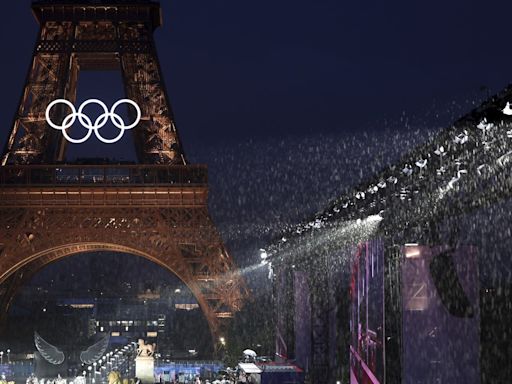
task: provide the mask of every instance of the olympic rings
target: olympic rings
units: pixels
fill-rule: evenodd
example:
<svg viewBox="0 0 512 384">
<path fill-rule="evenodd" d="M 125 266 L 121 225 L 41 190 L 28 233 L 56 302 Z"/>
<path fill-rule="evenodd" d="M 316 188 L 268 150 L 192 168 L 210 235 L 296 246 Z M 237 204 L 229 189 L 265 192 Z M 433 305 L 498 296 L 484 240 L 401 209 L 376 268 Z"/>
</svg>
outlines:
<svg viewBox="0 0 512 384">
<path fill-rule="evenodd" d="M 80 106 L 77 111 L 72 103 L 65 99 L 56 99 L 49 104 L 46 109 L 45 115 L 47 123 L 53 128 L 62 131 L 63 136 L 71 143 L 79 144 L 88 140 L 93 132 L 98 139 L 104 143 L 109 144 L 117 142 L 123 137 L 124 131 L 134 128 L 140 122 L 141 116 L 141 110 L 135 101 L 128 99 L 122 99 L 113 104 L 109 112 L 106 104 L 97 99 L 90 99 L 83 102 Z M 136 109 L 136 118 L 133 123 L 126 125 L 122 117 L 115 113 L 116 108 L 123 103 L 131 104 Z M 55 124 L 50 117 L 50 111 L 56 104 L 63 104 L 70 108 L 71 112 L 63 120 L 61 125 Z M 67 131 L 75 122 L 77 118 L 81 125 L 88 130 L 84 137 L 77 139 L 70 137 Z M 115 137 L 111 139 L 105 138 L 100 134 L 99 130 L 108 123 L 109 118 L 114 126 L 120 130 L 119 134 Z M 91 119 L 83 112 L 84 108 L 90 104 L 97 104 L 103 109 L 103 113 L 98 116 L 93 123 Z"/>
</svg>

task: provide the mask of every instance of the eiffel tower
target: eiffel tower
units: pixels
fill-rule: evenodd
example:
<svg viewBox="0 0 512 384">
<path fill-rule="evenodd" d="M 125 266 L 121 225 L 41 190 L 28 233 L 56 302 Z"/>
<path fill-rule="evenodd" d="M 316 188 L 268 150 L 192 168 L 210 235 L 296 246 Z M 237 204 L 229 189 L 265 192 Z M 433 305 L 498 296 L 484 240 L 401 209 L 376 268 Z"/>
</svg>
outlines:
<svg viewBox="0 0 512 384">
<path fill-rule="evenodd" d="M 193 293 L 208 322 L 214 342 L 222 336 L 226 321 L 240 308 L 246 294 L 246 288 L 209 215 L 207 207 L 207 166 L 188 164 L 182 149 L 167 96 L 152 33 L 162 23 L 159 3 L 147 0 L 63 0 L 51 1 L 33 1 L 32 9 L 40 28 L 25 86 L 1 160 L 0 175 L 0 307 L 5 315 L 19 287 L 34 273 L 44 266 L 67 256 L 87 252 L 112 251 L 128 253 L 146 258 L 174 273 Z M 50 127 L 45 117 L 46 108 L 56 99 L 66 99 L 72 103 L 76 101 L 77 79 L 81 70 L 105 70 L 121 70 L 126 97 L 136 102 L 140 109 L 140 121 L 132 131 L 138 162 L 131 165 L 65 163 L 67 141 L 59 130 Z M 62 105 L 52 109 L 52 121 L 62 123 L 69 113 L 69 108 Z"/>
</svg>

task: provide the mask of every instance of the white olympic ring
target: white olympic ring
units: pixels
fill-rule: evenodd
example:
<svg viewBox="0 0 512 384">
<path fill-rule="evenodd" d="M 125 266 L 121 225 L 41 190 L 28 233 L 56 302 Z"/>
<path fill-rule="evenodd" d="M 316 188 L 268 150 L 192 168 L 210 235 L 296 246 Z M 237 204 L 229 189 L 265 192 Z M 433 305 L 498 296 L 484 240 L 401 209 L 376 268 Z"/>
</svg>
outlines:
<svg viewBox="0 0 512 384">
<path fill-rule="evenodd" d="M 100 141 L 107 144 L 115 143 L 123 137 L 124 131 L 134 128 L 139 122 L 141 118 L 141 111 L 137 103 L 129 99 L 122 99 L 113 104 L 109 112 L 106 104 L 97 99 L 91 99 L 87 100 L 81 104 L 77 111 L 72 103 L 65 99 L 56 99 L 47 106 L 45 115 L 47 123 L 53 128 L 62 131 L 63 136 L 71 143 L 79 144 L 88 140 L 93 132 Z M 136 119 L 132 124 L 126 125 L 122 117 L 115 113 L 116 108 L 122 103 L 127 103 L 133 106 L 136 110 Z M 61 125 L 55 124 L 50 117 L 50 111 L 56 104 L 63 104 L 67 106 L 71 109 L 71 113 L 64 118 Z M 82 126 L 89 130 L 82 139 L 75 139 L 69 136 L 67 129 L 71 127 L 75 122 L 77 118 Z M 105 138 L 99 133 L 99 129 L 105 126 L 109 118 L 114 126 L 120 129 L 119 135 L 111 139 Z M 103 113 L 99 115 L 93 123 L 89 117 L 83 113 L 84 108 L 90 104 L 97 104 L 103 109 Z"/>
</svg>

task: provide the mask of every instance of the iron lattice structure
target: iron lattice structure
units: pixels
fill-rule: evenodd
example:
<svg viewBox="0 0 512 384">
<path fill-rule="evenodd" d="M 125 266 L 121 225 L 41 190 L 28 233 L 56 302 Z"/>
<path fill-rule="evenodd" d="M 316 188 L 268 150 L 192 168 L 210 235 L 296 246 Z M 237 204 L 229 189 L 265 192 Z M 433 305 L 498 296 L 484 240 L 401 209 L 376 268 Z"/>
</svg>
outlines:
<svg viewBox="0 0 512 384">
<path fill-rule="evenodd" d="M 160 24 L 160 9 L 158 4 L 150 2 L 81 2 L 48 2 L 34 2 L 33 10 L 41 28 L 24 90 L 2 160 L 2 164 L 29 164 L 64 160 L 67 141 L 60 136 L 58 131 L 48 129 L 45 118 L 45 110 L 50 102 L 61 97 L 75 102 L 77 81 L 80 70 L 117 69 L 121 71 L 127 97 L 137 102 L 142 110 L 142 118 L 135 132 L 139 160 L 144 163 L 173 164 L 186 164 L 180 144 L 164 85 L 152 33 Z M 55 121 L 64 119 L 66 108 L 61 108 L 54 116 Z"/>
<path fill-rule="evenodd" d="M 222 332 L 223 319 L 229 318 L 239 309 L 246 294 L 245 286 L 225 248 L 207 210 L 207 170 L 205 166 L 187 165 L 174 123 L 163 81 L 152 33 L 160 24 L 160 5 L 149 1 L 34 2 L 32 8 L 41 28 L 26 84 L 0 166 L 0 282 L 2 287 L 0 304 L 5 314 L 18 286 L 43 265 L 76 253 L 110 250 L 129 253 L 147 258 L 177 275 L 193 292 L 208 321 L 214 339 Z M 60 97 L 75 102 L 78 73 L 84 69 L 117 69 L 121 71 L 127 97 L 137 102 L 142 112 L 141 121 L 133 131 L 139 165 L 64 165 L 67 142 L 58 131 L 48 127 L 45 118 L 45 110 L 49 103 Z M 54 121 L 63 121 L 67 110 L 55 108 Z"/>
</svg>

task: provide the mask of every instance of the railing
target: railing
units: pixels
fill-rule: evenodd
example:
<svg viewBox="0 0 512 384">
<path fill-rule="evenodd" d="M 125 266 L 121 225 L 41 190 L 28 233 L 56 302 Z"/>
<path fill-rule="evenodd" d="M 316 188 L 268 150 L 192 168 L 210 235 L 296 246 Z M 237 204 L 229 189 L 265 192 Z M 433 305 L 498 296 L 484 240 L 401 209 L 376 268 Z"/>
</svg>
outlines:
<svg viewBox="0 0 512 384">
<path fill-rule="evenodd" d="M 38 42 L 36 49 L 39 52 L 66 52 L 67 50 L 71 50 L 75 52 L 127 52 L 134 53 L 149 52 L 151 49 L 151 44 L 147 41 L 117 40 L 79 40 L 75 41 L 55 40 L 42 40 Z"/>
<path fill-rule="evenodd" d="M 350 365 L 351 375 L 354 378 L 351 378 L 351 383 L 354 379 L 358 384 L 380 384 L 379 380 L 356 351 L 351 344 L 350 349 Z"/>
<path fill-rule="evenodd" d="M 63 185 L 89 185 L 93 186 L 100 185 L 156 185 L 167 186 L 171 185 L 182 186 L 202 186 L 207 185 L 207 167 L 203 165 L 139 165 L 10 165 L 0 167 L 0 186 L 34 185 L 48 186 Z"/>
</svg>

